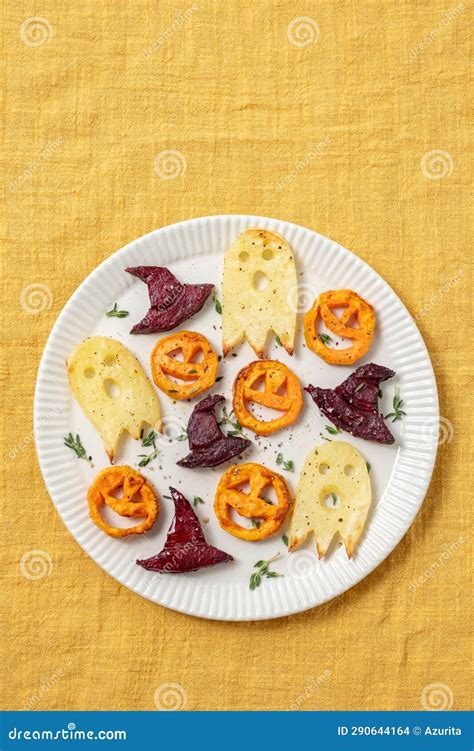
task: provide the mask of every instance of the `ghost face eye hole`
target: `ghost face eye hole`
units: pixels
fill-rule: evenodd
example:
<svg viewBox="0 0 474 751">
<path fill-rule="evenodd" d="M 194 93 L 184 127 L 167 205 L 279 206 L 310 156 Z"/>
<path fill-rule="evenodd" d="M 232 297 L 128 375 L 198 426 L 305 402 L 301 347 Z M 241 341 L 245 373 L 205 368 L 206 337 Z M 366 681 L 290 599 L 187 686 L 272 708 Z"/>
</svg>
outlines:
<svg viewBox="0 0 474 751">
<path fill-rule="evenodd" d="M 91 367 L 87 367 L 84 371 L 84 377 L 88 379 L 90 379 L 94 378 L 95 374 L 95 370 Z"/>
<path fill-rule="evenodd" d="M 112 355 L 107 355 L 104 360 L 104 364 L 107 366 L 111 366 L 115 364 L 115 357 Z"/>
<path fill-rule="evenodd" d="M 355 468 L 351 465 L 346 465 L 344 468 L 344 472 L 346 476 L 351 477 L 353 477 L 355 473 Z"/>
<path fill-rule="evenodd" d="M 244 251 L 242 251 L 239 255 L 239 260 L 243 262 L 245 262 L 248 260 L 249 256 L 248 252 Z"/>
<path fill-rule="evenodd" d="M 273 251 L 267 248 L 267 249 L 264 250 L 262 254 L 262 258 L 265 260 L 271 260 L 273 257 Z"/>
<path fill-rule="evenodd" d="M 321 463 L 318 468 L 320 473 L 320 474 L 325 475 L 329 470 L 329 465 L 325 463 Z"/>
</svg>

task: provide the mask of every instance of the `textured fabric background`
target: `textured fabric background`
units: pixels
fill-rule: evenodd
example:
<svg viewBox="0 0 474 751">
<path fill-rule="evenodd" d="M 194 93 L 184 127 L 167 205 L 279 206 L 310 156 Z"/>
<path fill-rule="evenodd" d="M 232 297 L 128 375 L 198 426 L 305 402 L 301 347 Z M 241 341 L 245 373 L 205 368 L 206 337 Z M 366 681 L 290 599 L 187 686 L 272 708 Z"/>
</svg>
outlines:
<svg viewBox="0 0 474 751">
<path fill-rule="evenodd" d="M 440 0 L 324 0 L 295 4 L 294 0 L 227 0 L 223 1 L 77 0 L 7 1 L 5 53 L 6 248 L 2 299 L 4 306 L 2 397 L 4 403 L 3 472 L 5 521 L 2 534 L 4 599 L 2 694 L 5 709 L 154 709 L 155 689 L 167 683 L 179 684 L 177 704 L 192 709 L 418 709 L 429 702 L 464 710 L 469 706 L 470 615 L 467 596 L 472 585 L 469 547 L 472 482 L 469 477 L 469 387 L 472 382 L 468 321 L 472 297 L 469 276 L 469 8 Z M 63 526 L 46 493 L 32 443 L 32 400 L 38 362 L 51 327 L 70 294 L 95 266 L 124 244 L 153 229 L 188 217 L 232 212 L 264 214 L 308 226 L 352 249 L 384 276 L 417 319 L 434 362 L 440 392 L 442 444 L 429 494 L 412 528 L 389 559 L 359 585 L 329 605 L 295 617 L 264 623 L 236 624 L 201 621 L 154 606 L 118 585 L 85 555 Z M 46 576 L 36 579 L 24 577 L 19 561 L 32 550 L 44 551 L 52 560 Z M 155 158 L 167 149 L 179 150 L 177 176 L 168 180 L 171 165 Z"/>
</svg>

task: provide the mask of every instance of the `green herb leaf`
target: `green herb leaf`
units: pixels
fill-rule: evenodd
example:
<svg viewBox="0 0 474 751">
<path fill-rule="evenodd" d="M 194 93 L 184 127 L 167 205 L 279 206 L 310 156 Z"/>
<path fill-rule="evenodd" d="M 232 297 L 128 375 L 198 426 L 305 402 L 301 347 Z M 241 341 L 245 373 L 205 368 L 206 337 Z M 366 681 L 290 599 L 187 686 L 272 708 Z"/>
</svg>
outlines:
<svg viewBox="0 0 474 751">
<path fill-rule="evenodd" d="M 205 503 L 203 499 L 202 498 L 198 496 L 194 496 L 193 500 L 193 504 L 195 507 L 200 504 L 204 504 Z"/>
<path fill-rule="evenodd" d="M 286 471 L 290 471 L 290 472 L 294 471 L 294 464 L 293 460 L 287 460 L 283 462 L 283 467 Z"/>
<path fill-rule="evenodd" d="M 337 495 L 333 492 L 332 491 L 331 496 L 333 504 L 333 506 L 336 506 L 337 502 Z"/>
<path fill-rule="evenodd" d="M 84 447 L 80 438 L 79 434 L 76 434 L 75 439 L 71 431 L 64 439 L 64 445 L 70 449 L 75 453 L 77 458 L 82 459 L 88 462 L 91 467 L 93 466 L 92 457 L 88 455 Z"/>
<path fill-rule="evenodd" d="M 289 545 L 289 537 L 288 539 L 287 535 L 282 535 L 282 540 L 286 547 L 290 546 Z"/>
<path fill-rule="evenodd" d="M 333 426 L 325 425 L 327 432 L 331 435 L 337 435 L 341 433 L 342 432 L 341 429 L 333 427 Z"/>
<path fill-rule="evenodd" d="M 318 335 L 320 339 L 323 344 L 328 344 L 332 339 L 330 336 L 324 333 L 322 333 Z"/>
<path fill-rule="evenodd" d="M 252 518 L 251 520 L 252 524 L 252 528 L 253 527 L 259 530 L 261 522 L 257 519 Z"/>
<path fill-rule="evenodd" d="M 140 460 L 138 464 L 139 467 L 144 467 L 151 463 L 158 455 L 159 453 L 159 449 L 156 449 L 148 455 L 141 454 L 137 457 L 141 459 Z"/>
<path fill-rule="evenodd" d="M 217 296 L 214 296 L 214 304 L 216 312 L 220 315 L 222 315 L 222 305 Z"/>
<path fill-rule="evenodd" d="M 281 465 L 283 461 L 283 457 L 282 453 L 278 453 L 276 459 L 276 463 L 277 465 Z"/>
<path fill-rule="evenodd" d="M 259 497 L 266 503 L 270 505 L 274 505 L 272 501 L 269 498 L 262 496 Z"/>
<path fill-rule="evenodd" d="M 278 553 L 268 560 L 260 560 L 253 566 L 257 570 L 252 573 L 250 577 L 249 586 L 250 590 L 254 590 L 261 585 L 263 575 L 269 578 L 279 577 L 284 575 L 276 572 L 269 571 L 269 566 L 282 555 Z"/>
<path fill-rule="evenodd" d="M 157 433 L 152 429 L 148 434 L 146 437 L 142 438 L 142 446 L 144 447 L 148 447 L 152 446 L 155 450 L 156 449 L 156 445 Z"/>
<path fill-rule="evenodd" d="M 106 316 L 109 317 L 126 318 L 129 314 L 129 312 L 124 310 L 118 310 L 118 306 L 117 301 L 114 305 L 113 309 L 107 312 L 106 311 Z"/>
<path fill-rule="evenodd" d="M 397 386 L 395 386 L 393 399 L 392 404 L 393 411 L 385 415 L 385 419 L 392 418 L 392 423 L 398 420 L 401 420 L 403 416 L 406 416 L 406 412 L 402 408 L 404 404 L 404 400 L 400 398 Z"/>
<path fill-rule="evenodd" d="M 275 338 L 276 342 L 279 346 L 282 346 L 282 344 L 281 340 L 279 336 L 275 334 Z"/>
<path fill-rule="evenodd" d="M 368 473 L 370 473 L 371 467 L 370 463 L 367 460 L 366 464 Z"/>
<path fill-rule="evenodd" d="M 232 430 L 228 431 L 227 434 L 229 436 L 239 436 L 245 438 L 247 438 L 243 431 L 242 426 L 236 418 L 233 411 L 229 415 L 224 407 L 222 414 L 222 417 L 217 424 L 222 425 L 226 424 L 231 426 Z"/>
</svg>

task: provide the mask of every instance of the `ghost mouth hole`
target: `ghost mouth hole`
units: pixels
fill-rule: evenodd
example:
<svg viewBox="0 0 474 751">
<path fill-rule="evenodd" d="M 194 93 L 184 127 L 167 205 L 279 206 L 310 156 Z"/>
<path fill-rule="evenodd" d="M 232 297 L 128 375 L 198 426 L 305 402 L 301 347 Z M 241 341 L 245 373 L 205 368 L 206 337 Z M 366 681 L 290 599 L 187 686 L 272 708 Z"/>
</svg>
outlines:
<svg viewBox="0 0 474 751">
<path fill-rule="evenodd" d="M 95 374 L 95 372 L 94 368 L 90 367 L 87 367 L 84 371 L 84 377 L 88 379 L 90 379 L 94 378 Z"/>
<path fill-rule="evenodd" d="M 323 506 L 329 509 L 333 510 L 339 507 L 341 503 L 341 499 L 339 495 L 333 490 L 329 491 L 326 489 L 322 491 L 321 498 L 321 502 Z"/>
<path fill-rule="evenodd" d="M 111 398 L 118 398 L 120 395 L 120 389 L 117 383 L 111 379 L 104 379 L 104 389 L 107 395 Z"/>
<path fill-rule="evenodd" d="M 252 283 L 254 288 L 259 291 L 263 291 L 267 287 L 268 283 L 268 277 L 262 272 L 258 271 L 253 275 Z"/>
</svg>

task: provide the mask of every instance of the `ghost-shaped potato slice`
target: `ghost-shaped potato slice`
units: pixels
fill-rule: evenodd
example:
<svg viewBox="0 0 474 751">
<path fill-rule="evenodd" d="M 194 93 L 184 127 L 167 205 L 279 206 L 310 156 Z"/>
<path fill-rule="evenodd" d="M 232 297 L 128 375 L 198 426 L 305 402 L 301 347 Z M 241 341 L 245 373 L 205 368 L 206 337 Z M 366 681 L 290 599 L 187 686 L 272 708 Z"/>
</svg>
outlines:
<svg viewBox="0 0 474 751">
<path fill-rule="evenodd" d="M 125 429 L 137 440 L 144 424 L 159 429 L 161 414 L 160 402 L 157 395 L 140 364 L 131 352 L 120 343 L 112 338 L 96 336 L 88 339 L 77 347 L 67 361 L 67 371 L 71 389 L 83 411 L 98 432 L 104 444 L 109 460 L 113 463 L 120 437 Z"/>
<path fill-rule="evenodd" d="M 356 545 L 362 533 L 371 502 L 371 488 L 369 474 L 366 462 L 357 449 L 347 443 L 332 441 L 311 450 L 306 459 L 298 483 L 290 533 L 289 550 L 294 550 L 302 544 L 310 533 L 314 532 L 319 559 L 324 556 L 335 534 L 339 533 L 344 542 L 348 558 L 352 556 Z"/>
<path fill-rule="evenodd" d="M 296 307 L 294 302 L 297 280 L 295 262 L 291 248 L 286 240 L 276 233 L 261 229 L 249 229 L 242 233 L 225 252 L 222 295 L 222 320 L 223 352 L 225 356 L 246 338 L 259 358 L 265 357 L 265 343 L 270 329 L 276 334 L 289 354 L 293 354 L 296 329 Z"/>
</svg>

